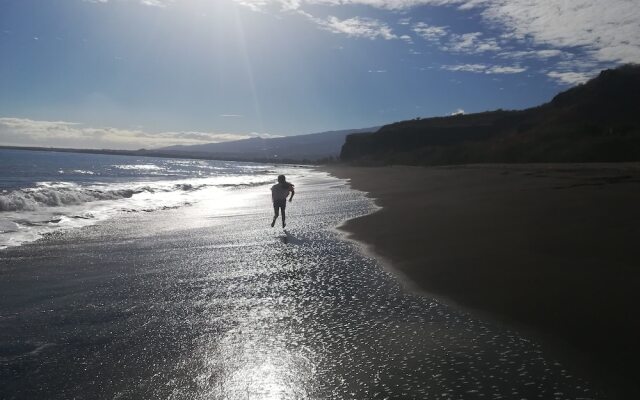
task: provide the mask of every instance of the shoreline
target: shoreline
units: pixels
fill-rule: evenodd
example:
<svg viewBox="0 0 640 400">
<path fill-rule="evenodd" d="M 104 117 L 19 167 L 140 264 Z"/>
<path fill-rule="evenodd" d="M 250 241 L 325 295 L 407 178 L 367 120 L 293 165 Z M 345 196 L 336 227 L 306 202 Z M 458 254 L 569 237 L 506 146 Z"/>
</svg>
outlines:
<svg viewBox="0 0 640 400">
<path fill-rule="evenodd" d="M 339 178 L 348 180 L 352 188 L 366 192 L 381 209 L 366 216 L 346 221 L 339 227 L 348 239 L 362 243 L 365 252 L 376 257 L 411 290 L 433 295 L 437 299 L 528 333 L 540 339 L 566 359 L 606 386 L 611 398 L 622 398 L 640 393 L 640 388 L 633 378 L 640 370 L 634 362 L 640 354 L 636 338 L 640 333 L 640 325 L 633 316 L 640 296 L 637 292 L 640 274 L 636 265 L 640 255 L 634 240 L 640 221 L 640 212 L 635 205 L 640 203 L 640 163 L 618 164 L 565 164 L 475 165 L 443 167 L 365 167 L 327 166 L 320 168 Z"/>
<path fill-rule="evenodd" d="M 7 318 L 0 319 L 1 354 L 8 366 L 0 371 L 0 385 L 8 397 L 51 398 L 96 397 L 159 398 L 173 397 L 243 399 L 247 397 L 312 398 L 440 398 L 444 392 L 451 398 L 509 398 L 514 391 L 524 398 L 553 398 L 560 391 L 568 398 L 598 398 L 598 392 L 584 379 L 531 340 L 436 301 L 405 292 L 394 277 L 334 230 L 342 221 L 374 211 L 373 201 L 327 174 L 304 174 L 295 180 L 301 189 L 292 205 L 290 233 L 270 228 L 268 187 L 256 186 L 228 192 L 226 202 L 201 202 L 185 208 L 123 215 L 122 219 L 67 232 L 0 253 L 0 269 L 4 278 L 0 283 Z"/>
<path fill-rule="evenodd" d="M 598 388 L 531 338 L 425 296 L 406 292 L 397 278 L 334 230 L 341 222 L 376 211 L 373 201 L 329 174 L 304 172 L 294 180 L 302 188 L 293 202 L 289 232 L 271 228 L 268 186 L 254 186 L 228 191 L 225 202 L 199 202 L 187 207 L 148 213 L 126 213 L 123 218 L 47 238 L 0 253 L 0 269 L 5 277 L 0 285 L 8 318 L 0 320 L 0 341 L 7 344 L 0 353 L 10 366 L 0 373 L 0 384 L 10 396 L 61 398 L 107 395 L 111 397 L 166 398 L 179 393 L 185 397 L 243 398 L 264 396 L 264 387 L 277 384 L 279 397 L 348 398 L 441 398 L 443 393 L 452 398 L 509 398 L 514 392 L 523 398 L 555 398 L 558 391 L 568 398 L 601 398 Z M 277 371 L 265 375 L 258 372 L 278 366 Z M 202 377 L 202 384 L 194 385 L 193 376 Z"/>
</svg>

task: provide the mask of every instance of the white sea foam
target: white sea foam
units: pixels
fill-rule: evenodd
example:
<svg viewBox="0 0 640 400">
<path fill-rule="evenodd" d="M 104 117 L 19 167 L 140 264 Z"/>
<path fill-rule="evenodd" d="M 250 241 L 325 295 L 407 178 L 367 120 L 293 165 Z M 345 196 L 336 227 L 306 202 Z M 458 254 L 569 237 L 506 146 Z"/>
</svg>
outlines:
<svg viewBox="0 0 640 400">
<path fill-rule="evenodd" d="M 85 185 L 67 182 L 41 182 L 34 186 L 0 193 L 0 249 L 36 240 L 47 233 L 86 226 L 114 217 L 123 212 L 152 211 L 192 204 L 204 200 L 214 200 L 225 190 L 270 183 L 273 179 L 264 175 L 223 175 L 213 177 L 176 180 L 143 181 L 123 183 L 94 183 Z"/>
<path fill-rule="evenodd" d="M 89 202 L 103 200 L 115 200 L 123 198 L 131 198 L 134 194 L 153 189 L 145 187 L 126 189 L 118 189 L 112 190 L 93 187 L 82 187 L 77 185 L 55 184 L 44 184 L 34 188 L 28 188 L 14 191 L 7 194 L 0 195 L 0 211 L 33 211 L 45 207 L 55 207 L 67 205 L 76 205 Z"/>
<path fill-rule="evenodd" d="M 153 164 L 124 164 L 122 165 L 114 165 L 115 168 L 125 170 L 143 170 L 147 171 L 152 170 L 162 170 L 163 168 L 157 165 Z"/>
<path fill-rule="evenodd" d="M 7 220 L 0 219 L 0 234 L 5 233 L 16 232 L 19 228 L 18 224 L 14 222 Z"/>
</svg>

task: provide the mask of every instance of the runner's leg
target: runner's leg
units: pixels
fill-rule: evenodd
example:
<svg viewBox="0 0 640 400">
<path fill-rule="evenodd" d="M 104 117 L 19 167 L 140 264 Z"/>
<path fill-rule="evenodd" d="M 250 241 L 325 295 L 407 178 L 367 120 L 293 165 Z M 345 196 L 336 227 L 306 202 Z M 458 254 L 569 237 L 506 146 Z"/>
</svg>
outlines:
<svg viewBox="0 0 640 400">
<path fill-rule="evenodd" d="M 282 227 L 284 228 L 286 226 L 285 219 L 285 206 L 283 206 L 285 205 L 281 206 L 282 216 Z"/>
<path fill-rule="evenodd" d="M 279 215 L 279 206 L 275 204 L 274 205 L 274 215 L 273 220 L 271 224 L 271 227 L 274 227 L 276 221 Z"/>
</svg>

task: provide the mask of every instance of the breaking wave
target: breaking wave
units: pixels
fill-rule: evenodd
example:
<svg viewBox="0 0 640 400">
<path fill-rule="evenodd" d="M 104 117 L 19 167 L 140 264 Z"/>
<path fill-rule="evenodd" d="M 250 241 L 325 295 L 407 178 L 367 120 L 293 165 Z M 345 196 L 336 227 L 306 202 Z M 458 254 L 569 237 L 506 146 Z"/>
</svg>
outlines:
<svg viewBox="0 0 640 400">
<path fill-rule="evenodd" d="M 75 205 L 97 201 L 126 199 L 141 193 L 149 193 L 179 191 L 191 191 L 200 189 L 208 185 L 197 185 L 186 183 L 178 183 L 168 187 L 160 187 L 144 186 L 129 188 L 110 189 L 95 187 L 85 187 L 67 184 L 43 184 L 37 187 L 17 190 L 9 193 L 0 195 L 0 211 L 34 211 L 46 207 L 55 207 Z"/>
<path fill-rule="evenodd" d="M 166 180 L 131 182 L 81 184 L 70 182 L 41 182 L 32 187 L 0 191 L 0 249 L 18 245 L 36 240 L 44 235 L 57 231 L 78 228 L 96 223 L 116 216 L 122 212 L 148 212 L 171 209 L 193 204 L 203 200 L 210 201 L 228 189 L 237 189 L 266 184 L 274 179 L 263 176 L 244 176 L 221 176 L 174 181 Z"/>
<path fill-rule="evenodd" d="M 28 152 L 8 150 L 0 150 L 0 250 L 34 241 L 50 233 L 79 228 L 139 212 L 153 212 L 193 205 L 202 202 L 225 202 L 225 195 L 232 190 L 241 190 L 260 185 L 268 185 L 275 181 L 276 171 L 271 170 L 271 165 L 208 160 L 189 160 L 123 156 L 45 152 Z"/>
</svg>

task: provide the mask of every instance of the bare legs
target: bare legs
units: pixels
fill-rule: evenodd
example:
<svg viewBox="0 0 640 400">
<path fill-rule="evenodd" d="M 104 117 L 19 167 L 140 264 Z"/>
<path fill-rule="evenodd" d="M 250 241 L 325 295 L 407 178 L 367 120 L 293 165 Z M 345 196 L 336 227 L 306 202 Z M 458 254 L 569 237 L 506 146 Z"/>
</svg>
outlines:
<svg viewBox="0 0 640 400">
<path fill-rule="evenodd" d="M 286 226 L 285 219 L 286 215 L 285 217 L 285 209 L 286 208 L 282 207 L 282 227 L 284 228 Z"/>
<path fill-rule="evenodd" d="M 272 223 L 271 222 L 271 227 L 274 227 L 276 221 L 279 215 L 279 208 L 278 206 L 274 206 L 274 215 Z"/>
<path fill-rule="evenodd" d="M 282 215 L 282 227 L 284 228 L 286 225 L 285 220 L 286 216 L 285 211 L 285 207 L 281 206 L 274 206 L 274 217 L 271 226 L 274 227 L 276 221 L 279 216 L 279 212 L 281 209 Z"/>
</svg>

